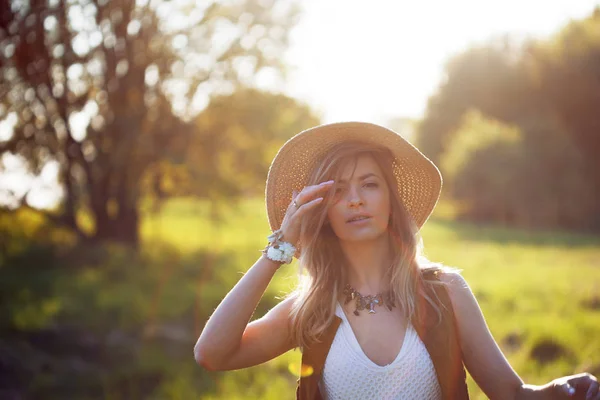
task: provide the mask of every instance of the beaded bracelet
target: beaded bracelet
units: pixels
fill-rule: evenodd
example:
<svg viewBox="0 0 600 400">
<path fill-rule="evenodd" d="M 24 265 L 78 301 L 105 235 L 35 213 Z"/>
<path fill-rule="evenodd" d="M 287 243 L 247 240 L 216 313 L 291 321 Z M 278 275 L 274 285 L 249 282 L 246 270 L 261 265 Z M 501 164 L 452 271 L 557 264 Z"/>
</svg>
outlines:
<svg viewBox="0 0 600 400">
<path fill-rule="evenodd" d="M 287 264 L 291 263 L 296 252 L 296 248 L 291 243 L 283 241 L 283 233 L 280 228 L 267 237 L 268 241 L 268 244 L 262 252 L 266 255 L 266 257 L 273 261 L 279 262 L 283 264 Z"/>
</svg>

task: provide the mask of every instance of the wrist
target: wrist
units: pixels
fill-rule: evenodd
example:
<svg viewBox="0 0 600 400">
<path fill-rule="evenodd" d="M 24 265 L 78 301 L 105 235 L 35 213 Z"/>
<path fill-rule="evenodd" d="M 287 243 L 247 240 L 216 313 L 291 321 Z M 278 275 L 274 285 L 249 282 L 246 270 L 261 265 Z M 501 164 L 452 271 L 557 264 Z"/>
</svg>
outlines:
<svg viewBox="0 0 600 400">
<path fill-rule="evenodd" d="M 266 265 L 268 266 L 268 268 L 273 270 L 273 274 L 274 273 L 284 264 L 282 262 L 276 261 L 273 260 L 268 258 L 264 251 L 261 252 L 263 253 L 259 259 L 264 260 Z"/>
<path fill-rule="evenodd" d="M 283 240 L 283 234 L 281 230 L 277 230 L 268 236 L 268 244 L 263 251 L 263 254 L 270 260 L 284 264 L 288 264 L 292 262 L 293 258 L 297 251 L 296 247 L 292 244 L 288 242 Z"/>
<path fill-rule="evenodd" d="M 552 383 L 541 386 L 535 385 L 523 384 L 518 388 L 517 393 L 515 397 L 516 400 L 547 400 L 555 398 L 555 395 Z"/>
</svg>

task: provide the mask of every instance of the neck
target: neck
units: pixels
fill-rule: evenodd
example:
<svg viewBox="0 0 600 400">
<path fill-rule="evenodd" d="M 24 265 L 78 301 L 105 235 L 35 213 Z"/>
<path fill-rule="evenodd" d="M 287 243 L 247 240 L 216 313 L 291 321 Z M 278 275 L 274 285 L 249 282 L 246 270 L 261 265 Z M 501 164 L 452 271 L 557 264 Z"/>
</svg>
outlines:
<svg viewBox="0 0 600 400">
<path fill-rule="evenodd" d="M 371 241 L 351 242 L 344 242 L 340 241 L 341 248 L 349 262 L 347 273 L 347 281 L 343 284 L 349 284 L 362 295 L 375 295 L 388 289 L 389 283 L 384 282 L 385 273 L 389 267 L 391 259 L 391 251 L 387 235 L 383 234 L 378 238 Z"/>
</svg>

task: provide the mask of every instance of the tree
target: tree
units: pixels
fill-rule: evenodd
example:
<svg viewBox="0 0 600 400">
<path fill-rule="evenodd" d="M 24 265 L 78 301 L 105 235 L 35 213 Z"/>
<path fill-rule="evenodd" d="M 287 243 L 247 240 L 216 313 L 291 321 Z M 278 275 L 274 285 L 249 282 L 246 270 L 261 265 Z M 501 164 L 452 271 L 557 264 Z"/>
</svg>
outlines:
<svg viewBox="0 0 600 400">
<path fill-rule="evenodd" d="M 141 186 L 144 177 L 166 161 L 181 161 L 194 127 L 185 121 L 216 93 L 231 91 L 239 84 L 251 82 L 256 74 L 268 67 L 278 72 L 282 68 L 280 54 L 287 44 L 287 33 L 297 13 L 293 3 L 246 0 L 234 3 L 207 2 L 204 6 L 178 3 L 128 0 L 28 1 L 13 0 L 0 4 L 0 77 L 0 118 L 14 123 L 9 139 L 0 142 L 0 154 L 10 152 L 23 157 L 32 173 L 37 174 L 50 162 L 59 164 L 59 179 L 65 193 L 64 200 L 54 220 L 73 229 L 83 238 L 94 240 L 114 240 L 134 245 L 138 244 L 139 201 L 156 186 Z M 76 217 L 81 210 L 86 210 L 94 223 L 92 235 L 85 234 Z M 23 196 L 20 204 L 27 206 Z"/>
<path fill-rule="evenodd" d="M 459 214 L 461 218 L 477 221 L 492 221 L 508 225 L 543 228 L 562 228 L 586 230 L 594 227 L 595 222 L 588 218 L 595 207 L 593 193 L 589 185 L 590 175 L 580 150 L 553 116 L 533 116 L 517 125 L 509 125 L 485 117 L 480 112 L 468 111 L 441 162 L 451 196 L 459 205 Z"/>
<path fill-rule="evenodd" d="M 295 134 L 305 129 L 319 124 L 319 119 L 308 106 L 284 95 L 268 93 L 249 88 L 230 95 L 215 97 L 208 107 L 193 121 L 197 131 L 190 143 L 187 154 L 189 170 L 194 181 L 202 183 L 193 187 L 193 194 L 213 200 L 219 200 L 224 197 L 235 197 L 245 194 L 255 194 L 263 193 L 269 165 L 281 145 Z"/>
<path fill-rule="evenodd" d="M 539 43 L 530 49 L 530 65 L 536 86 L 537 98 L 559 118 L 586 157 L 592 170 L 600 171 L 600 116 L 598 112 L 600 108 L 600 6 L 590 16 L 580 21 L 573 21 L 548 41 Z M 596 191 L 596 197 L 600 196 L 600 175 L 596 173 L 592 182 Z M 595 214 L 600 228 L 600 206 Z"/>
<path fill-rule="evenodd" d="M 429 99 L 425 117 L 418 126 L 417 145 L 433 162 L 438 162 L 450 144 L 453 132 L 459 127 L 464 113 L 470 109 L 477 109 L 493 118 L 505 121 L 513 121 L 536 104 L 531 101 L 531 85 L 520 61 L 520 48 L 505 39 L 481 46 L 471 48 L 449 60 L 446 65 L 446 77 L 436 93 Z"/>
<path fill-rule="evenodd" d="M 531 209 L 531 226 L 557 226 L 582 229 L 600 230 L 600 203 L 592 201 L 600 196 L 600 175 L 590 172 L 600 170 L 600 118 L 597 112 L 600 105 L 600 7 L 590 17 L 569 23 L 552 38 L 541 41 L 530 41 L 518 47 L 500 46 L 492 44 L 467 50 L 449 61 L 446 68 L 447 78 L 429 102 L 426 116 L 420 124 L 417 139 L 419 147 L 437 163 L 449 152 L 456 153 L 456 143 L 463 143 L 465 135 L 484 135 L 487 129 L 461 129 L 462 116 L 469 110 L 478 110 L 487 118 L 515 126 L 522 132 L 523 140 L 518 145 L 496 142 L 463 157 L 469 163 L 452 180 L 463 187 L 450 189 L 459 191 L 462 199 L 469 197 L 472 201 L 472 214 L 491 205 L 477 191 L 485 187 L 474 182 L 487 173 L 504 181 L 510 177 L 531 178 L 538 185 L 524 186 L 512 203 L 510 213 L 517 216 L 519 203 L 535 204 L 534 197 L 549 205 L 548 196 L 557 201 L 552 207 L 556 221 L 548 218 L 549 212 L 543 215 L 541 208 Z M 480 213 L 479 219 L 498 220 L 499 210 Z M 545 165 L 544 176 L 530 172 L 537 162 L 538 167 Z M 503 159 L 512 160 L 502 173 L 492 172 L 503 167 Z M 494 193 L 487 180 L 488 193 Z M 476 191 L 467 195 L 469 187 Z"/>
</svg>

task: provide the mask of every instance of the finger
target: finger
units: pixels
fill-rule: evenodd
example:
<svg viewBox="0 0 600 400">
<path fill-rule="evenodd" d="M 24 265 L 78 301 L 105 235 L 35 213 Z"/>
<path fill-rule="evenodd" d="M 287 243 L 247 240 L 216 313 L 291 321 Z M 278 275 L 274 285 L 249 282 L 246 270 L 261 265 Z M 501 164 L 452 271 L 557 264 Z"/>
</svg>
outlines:
<svg viewBox="0 0 600 400">
<path fill-rule="evenodd" d="M 599 386 L 598 382 L 594 376 L 588 373 L 581 373 L 583 374 L 578 374 L 568 381 L 571 385 L 575 387 L 580 395 L 587 400 L 597 397 L 599 390 Z"/>
<path fill-rule="evenodd" d="M 288 206 L 288 210 L 292 208 L 296 208 L 295 206 L 296 202 L 296 198 L 297 198 L 299 192 L 298 191 L 294 189 L 292 193 L 292 200 Z"/>
<path fill-rule="evenodd" d="M 312 200 L 321 192 L 330 188 L 335 181 L 331 180 L 329 181 L 322 182 L 318 184 L 305 187 L 295 198 L 295 200 L 299 206 Z"/>
<path fill-rule="evenodd" d="M 294 217 L 298 217 L 299 218 L 303 216 L 306 212 L 315 207 L 323 201 L 323 197 L 319 197 L 317 198 L 312 200 L 299 206 L 298 210 L 294 213 Z"/>
<path fill-rule="evenodd" d="M 297 197 L 302 200 L 306 200 L 305 202 L 312 200 L 312 198 L 320 192 L 328 189 L 332 186 L 334 182 L 333 180 L 328 180 L 330 181 L 325 181 L 318 184 L 314 185 L 305 186 L 300 192 Z"/>
<path fill-rule="evenodd" d="M 286 213 L 290 211 L 290 210 L 295 211 L 297 207 L 296 199 L 298 195 L 299 191 L 295 189 L 292 191 L 292 195 L 291 200 L 287 208 Z"/>
<path fill-rule="evenodd" d="M 586 400 L 592 399 L 598 395 L 599 386 L 598 382 L 594 381 L 592 381 L 586 393 Z"/>
</svg>

